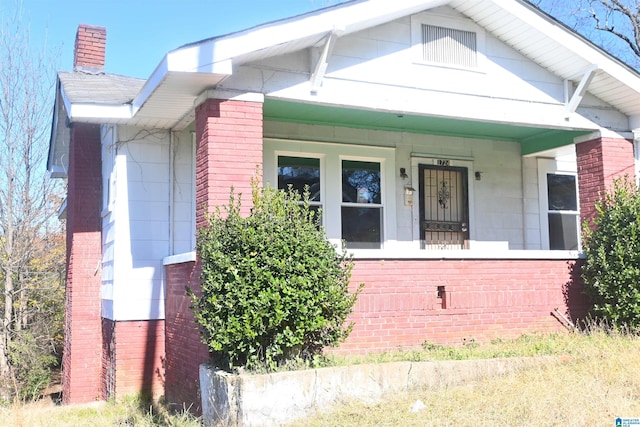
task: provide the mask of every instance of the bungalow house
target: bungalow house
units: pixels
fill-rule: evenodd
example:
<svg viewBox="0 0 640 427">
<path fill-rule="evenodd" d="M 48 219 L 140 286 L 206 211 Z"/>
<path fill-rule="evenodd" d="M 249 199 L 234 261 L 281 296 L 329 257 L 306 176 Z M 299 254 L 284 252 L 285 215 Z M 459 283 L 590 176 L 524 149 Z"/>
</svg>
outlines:
<svg viewBox="0 0 640 427">
<path fill-rule="evenodd" d="M 104 67 L 106 29 L 81 25 L 76 38 L 74 71 L 58 73 L 48 167 L 52 176 L 66 179 L 67 262 L 66 331 L 63 367 L 64 402 L 84 402 L 145 390 L 179 403 L 196 401 L 198 364 L 207 360 L 207 350 L 198 339 L 184 285 L 198 286 L 194 232 L 202 225 L 204 208 L 227 203 L 231 185 L 244 194 L 244 211 L 248 212 L 249 183 L 258 166 L 265 186 L 311 185 L 313 205 L 323 208 L 323 224 L 329 238 L 338 245 L 343 239 L 355 258 L 353 283 L 366 282 L 352 317 L 356 328 L 338 352 L 370 352 L 433 343 L 457 343 L 562 329 L 570 319 L 583 314 L 587 306 L 579 281 L 581 221 L 594 215 L 594 202 L 615 176 L 635 173 L 634 146 L 640 123 L 640 77 L 637 72 L 523 0 L 355 0 L 231 34 L 198 41 L 168 52 L 147 80 L 108 74 Z"/>
</svg>

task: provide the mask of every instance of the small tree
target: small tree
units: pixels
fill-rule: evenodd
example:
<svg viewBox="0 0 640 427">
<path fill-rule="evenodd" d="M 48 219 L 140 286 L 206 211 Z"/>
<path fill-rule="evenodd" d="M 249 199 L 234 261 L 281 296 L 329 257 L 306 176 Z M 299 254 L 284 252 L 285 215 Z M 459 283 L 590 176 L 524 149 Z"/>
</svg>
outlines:
<svg viewBox="0 0 640 427">
<path fill-rule="evenodd" d="M 587 292 L 591 297 L 593 304 L 592 310 L 595 317 L 607 321 L 616 326 L 628 327 L 633 330 L 640 330 L 640 195 L 634 183 L 627 178 L 614 181 L 613 191 L 607 194 L 596 205 L 597 215 L 591 224 L 584 224 L 584 242 L 586 261 L 582 273 Z"/>
<path fill-rule="evenodd" d="M 244 366 L 250 369 L 263 368 L 271 370 L 287 361 L 300 358 L 308 360 L 321 353 L 324 347 L 336 345 L 347 337 L 353 325 L 344 323 L 352 309 L 362 285 L 351 295 L 348 290 L 353 263 L 344 250 L 339 255 L 329 242 L 319 224 L 317 213 L 311 209 L 307 194 L 302 199 L 294 190 L 282 191 L 271 188 L 261 188 L 254 177 L 252 181 L 253 210 L 247 218 L 240 215 L 240 198 L 232 191 L 224 215 L 219 209 L 208 217 L 208 224 L 198 232 L 197 248 L 202 268 L 202 296 L 198 297 L 191 293 L 196 321 L 200 325 L 202 341 L 208 346 L 220 368 L 229 369 Z"/>
</svg>

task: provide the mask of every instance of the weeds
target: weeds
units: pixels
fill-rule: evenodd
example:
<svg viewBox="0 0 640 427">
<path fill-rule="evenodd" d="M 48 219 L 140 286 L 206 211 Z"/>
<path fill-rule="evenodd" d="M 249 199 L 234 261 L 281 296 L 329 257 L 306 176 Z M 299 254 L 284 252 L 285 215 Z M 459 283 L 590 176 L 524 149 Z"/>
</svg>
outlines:
<svg viewBox="0 0 640 427">
<path fill-rule="evenodd" d="M 35 426 L 60 427 L 64 426 L 127 427 L 131 426 L 142 427 L 162 426 L 169 427 L 200 427 L 199 419 L 189 413 L 188 407 L 178 412 L 173 412 L 162 402 L 151 402 L 139 396 L 130 396 L 117 401 L 97 402 L 87 405 L 56 406 L 50 402 L 42 401 L 25 404 L 16 403 L 11 406 L 0 407 L 0 426 L 30 427 Z"/>
<path fill-rule="evenodd" d="M 526 335 L 514 340 L 495 340 L 491 343 L 451 348 L 429 343 L 423 344 L 423 352 L 433 359 L 518 356 L 537 356 L 556 355 L 547 363 L 505 375 L 460 385 L 433 389 L 411 390 L 393 395 L 378 403 L 345 402 L 336 409 L 302 420 L 294 425 L 315 426 L 401 426 L 445 425 L 468 426 L 520 425 L 552 426 L 561 425 L 591 426 L 614 425 L 616 417 L 640 417 L 640 337 L 613 328 L 603 329 L 593 325 L 584 333 L 541 335 Z M 415 414 L 409 408 L 418 400 L 425 404 L 425 408 Z"/>
</svg>

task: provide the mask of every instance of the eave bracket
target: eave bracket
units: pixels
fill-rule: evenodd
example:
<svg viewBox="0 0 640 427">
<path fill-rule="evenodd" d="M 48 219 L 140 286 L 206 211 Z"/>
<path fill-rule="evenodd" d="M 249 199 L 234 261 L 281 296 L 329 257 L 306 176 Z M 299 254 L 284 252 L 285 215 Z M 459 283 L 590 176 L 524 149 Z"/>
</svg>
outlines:
<svg viewBox="0 0 640 427">
<path fill-rule="evenodd" d="M 338 37 L 338 31 L 333 31 L 326 36 L 324 46 L 321 54 L 316 64 L 315 69 L 310 79 L 311 89 L 311 94 L 316 94 L 320 87 L 328 65 L 327 61 Z"/>
<path fill-rule="evenodd" d="M 565 103 L 564 114 L 565 119 L 568 119 L 574 113 L 584 97 L 587 91 L 589 85 L 598 69 L 598 65 L 592 64 L 582 72 L 570 78 L 564 80 Z M 580 78 L 579 84 L 572 94 L 572 82 L 578 78 Z"/>
</svg>

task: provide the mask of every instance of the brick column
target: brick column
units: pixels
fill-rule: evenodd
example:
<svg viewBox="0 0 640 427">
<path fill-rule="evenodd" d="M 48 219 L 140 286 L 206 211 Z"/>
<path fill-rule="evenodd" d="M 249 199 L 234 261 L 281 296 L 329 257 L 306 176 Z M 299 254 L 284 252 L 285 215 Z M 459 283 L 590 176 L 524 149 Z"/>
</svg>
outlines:
<svg viewBox="0 0 640 427">
<path fill-rule="evenodd" d="M 632 178 L 634 174 L 634 164 L 633 141 L 621 138 L 599 137 L 584 142 L 578 143 L 576 148 L 581 219 L 584 221 L 593 219 L 595 215 L 595 204 L 605 192 L 609 190 L 614 179 L 618 177 L 622 177 L 627 174 Z"/>
<path fill-rule="evenodd" d="M 250 179 L 256 174 L 256 167 L 260 168 L 259 173 L 262 173 L 262 145 L 263 129 L 262 102 L 215 99 L 209 99 L 196 108 L 196 139 L 197 143 L 196 162 L 196 223 L 198 228 L 203 225 L 205 208 L 212 212 L 215 206 L 227 205 L 231 187 L 235 188 L 236 193 L 242 193 L 243 212 L 248 213 L 250 209 L 251 195 Z"/>
<path fill-rule="evenodd" d="M 234 187 L 236 193 L 242 193 L 242 212 L 247 215 L 251 207 L 251 192 L 250 179 L 256 175 L 256 168 L 262 173 L 263 138 L 262 95 L 255 95 L 256 100 L 219 99 L 208 99 L 196 108 L 196 208 L 197 228 L 205 224 L 205 212 L 228 203 L 230 188 Z M 190 302 L 185 292 L 186 285 L 198 293 L 200 289 L 198 261 L 166 266 L 167 285 L 165 304 L 166 325 L 165 332 L 165 396 L 169 402 L 181 408 L 185 405 L 198 414 L 200 409 L 198 366 L 208 360 L 208 348 L 201 342 L 190 307 Z"/>
<path fill-rule="evenodd" d="M 101 274 L 100 270 L 101 252 L 101 154 L 99 125 L 85 124 L 75 124 L 71 130 L 69 157 L 67 208 L 67 274 L 65 304 L 65 334 L 63 358 L 63 403 L 78 403 L 102 399 L 101 370 L 101 307 L 100 296 Z"/>
</svg>

